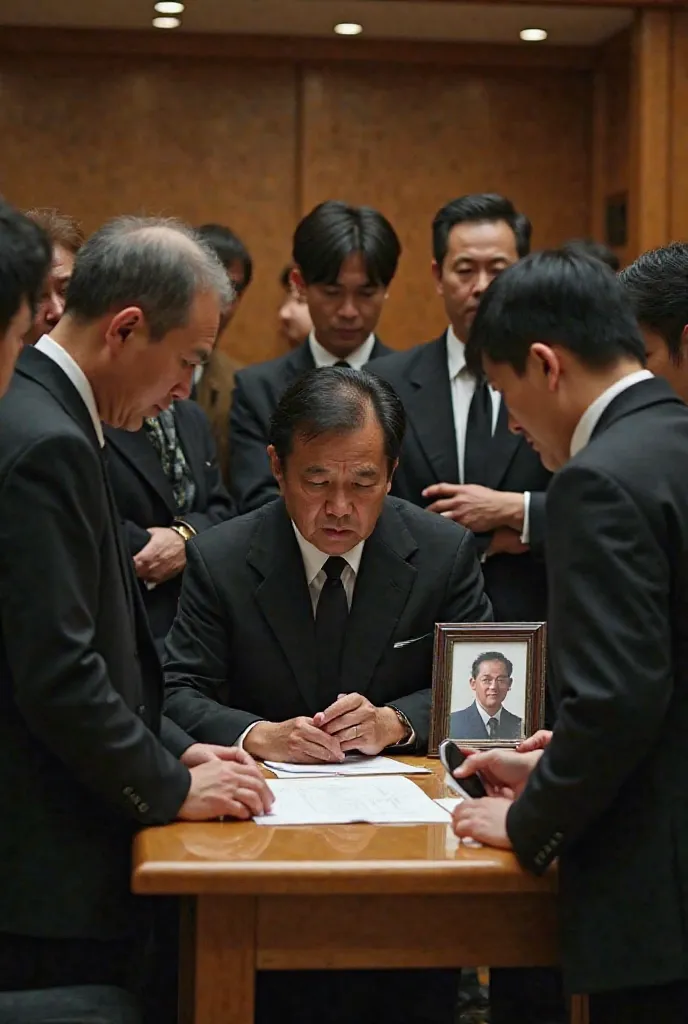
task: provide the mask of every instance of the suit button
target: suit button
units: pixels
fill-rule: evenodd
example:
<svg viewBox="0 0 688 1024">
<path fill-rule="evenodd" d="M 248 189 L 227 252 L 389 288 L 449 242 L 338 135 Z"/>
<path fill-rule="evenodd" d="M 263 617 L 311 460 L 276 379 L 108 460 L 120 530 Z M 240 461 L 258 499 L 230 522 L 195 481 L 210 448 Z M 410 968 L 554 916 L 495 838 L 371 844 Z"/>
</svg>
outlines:
<svg viewBox="0 0 688 1024">
<path fill-rule="evenodd" d="M 144 814 L 147 813 L 149 809 L 149 805 L 145 802 L 141 802 L 138 806 L 139 813 L 140 812 Z"/>
<path fill-rule="evenodd" d="M 142 704 L 136 708 L 136 713 L 141 717 L 145 715 L 147 710 L 146 705 Z"/>
</svg>

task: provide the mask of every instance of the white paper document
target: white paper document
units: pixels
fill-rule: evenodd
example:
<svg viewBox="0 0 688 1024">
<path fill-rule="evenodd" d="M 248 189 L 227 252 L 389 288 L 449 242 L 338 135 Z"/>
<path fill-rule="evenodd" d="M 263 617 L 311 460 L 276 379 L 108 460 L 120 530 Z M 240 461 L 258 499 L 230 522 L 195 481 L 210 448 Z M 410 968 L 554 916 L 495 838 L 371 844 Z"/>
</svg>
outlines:
<svg viewBox="0 0 688 1024">
<path fill-rule="evenodd" d="M 435 803 L 446 810 L 451 816 L 457 806 L 463 802 L 464 798 L 462 797 L 452 797 L 448 798 L 439 798 L 435 800 Z"/>
<path fill-rule="evenodd" d="M 343 763 L 329 764 L 298 764 L 268 761 L 264 762 L 265 766 L 279 778 L 342 776 L 413 774 L 430 774 L 430 769 L 417 765 L 409 765 L 389 757 L 377 756 L 349 755 Z"/>
<path fill-rule="evenodd" d="M 395 776 L 391 777 L 345 778 L 308 778 L 270 781 L 269 785 L 275 796 L 272 812 L 254 819 L 257 825 L 310 825 L 358 823 L 417 824 L 436 823 L 446 825 L 448 821 L 447 812 L 436 804 L 410 779 Z"/>
</svg>

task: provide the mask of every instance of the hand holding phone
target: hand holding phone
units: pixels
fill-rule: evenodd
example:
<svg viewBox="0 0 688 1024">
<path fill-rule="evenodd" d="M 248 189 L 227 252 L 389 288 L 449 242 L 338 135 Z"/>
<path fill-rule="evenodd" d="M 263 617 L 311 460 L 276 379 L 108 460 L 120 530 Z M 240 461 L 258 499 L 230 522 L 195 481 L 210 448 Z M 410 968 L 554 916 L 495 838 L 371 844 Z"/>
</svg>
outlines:
<svg viewBox="0 0 688 1024">
<path fill-rule="evenodd" d="M 466 759 L 467 755 L 462 752 L 454 740 L 446 739 L 439 745 L 439 755 L 441 762 L 446 769 L 447 775 L 445 780 L 448 786 L 460 795 L 467 799 L 479 799 L 488 795 L 485 787 L 478 773 L 459 780 L 453 776 L 454 771 L 460 767 Z"/>
</svg>

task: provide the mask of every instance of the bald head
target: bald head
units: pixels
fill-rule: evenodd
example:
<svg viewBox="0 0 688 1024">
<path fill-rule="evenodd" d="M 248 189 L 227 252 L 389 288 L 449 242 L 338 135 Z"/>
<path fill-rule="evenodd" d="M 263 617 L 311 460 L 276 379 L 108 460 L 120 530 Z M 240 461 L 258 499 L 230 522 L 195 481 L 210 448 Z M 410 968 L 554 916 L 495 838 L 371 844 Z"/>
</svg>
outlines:
<svg viewBox="0 0 688 1024">
<path fill-rule="evenodd" d="M 78 254 L 66 301 L 65 316 L 79 323 L 88 323 L 131 307 L 141 309 L 151 340 L 159 340 L 169 332 L 187 324 L 194 300 L 201 294 L 214 294 L 222 309 L 232 301 L 232 289 L 223 267 L 212 250 L 187 226 L 175 220 L 122 217 L 111 221 L 90 237 Z"/>
</svg>

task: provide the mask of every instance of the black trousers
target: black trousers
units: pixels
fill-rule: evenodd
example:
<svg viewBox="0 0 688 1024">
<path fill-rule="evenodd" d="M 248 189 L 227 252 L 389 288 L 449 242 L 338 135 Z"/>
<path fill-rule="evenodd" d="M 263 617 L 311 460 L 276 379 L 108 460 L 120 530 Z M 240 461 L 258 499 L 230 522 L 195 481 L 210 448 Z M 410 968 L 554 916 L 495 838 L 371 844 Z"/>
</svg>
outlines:
<svg viewBox="0 0 688 1024">
<path fill-rule="evenodd" d="M 109 986 L 76 986 L 14 992 L 0 992 L 0 1024 L 142 1024 L 136 998 L 124 990 Z"/>
<path fill-rule="evenodd" d="M 554 968 L 490 968 L 490 1024 L 568 1024 L 569 1010 L 564 994 L 561 972 Z"/>
<path fill-rule="evenodd" d="M 681 981 L 665 985 L 621 990 L 590 995 L 590 1024 L 688 1024 L 688 982 Z"/>
<path fill-rule="evenodd" d="M 50 939 L 0 933 L 0 992 L 54 988 L 66 986 L 102 985 L 136 990 L 134 943 L 130 940 L 118 942 L 78 939 Z"/>
</svg>

